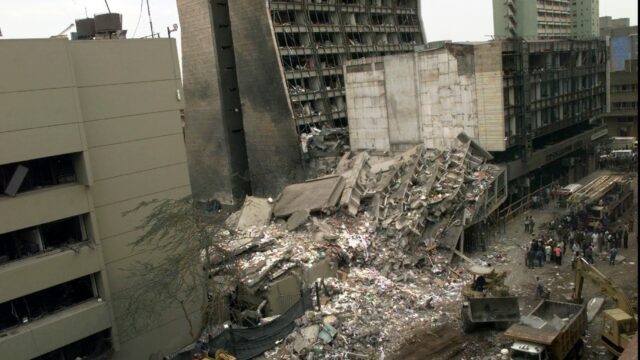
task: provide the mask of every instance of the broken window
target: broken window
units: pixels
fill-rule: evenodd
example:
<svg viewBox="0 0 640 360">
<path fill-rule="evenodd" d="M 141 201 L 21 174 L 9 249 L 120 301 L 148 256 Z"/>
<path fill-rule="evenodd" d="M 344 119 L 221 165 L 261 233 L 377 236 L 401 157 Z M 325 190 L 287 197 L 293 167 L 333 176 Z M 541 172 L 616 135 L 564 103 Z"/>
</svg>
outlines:
<svg viewBox="0 0 640 360">
<path fill-rule="evenodd" d="M 74 166 L 74 154 L 69 154 L 26 161 L 17 163 L 6 164 L 0 166 L 0 189 L 4 195 L 15 196 L 16 194 L 45 187 L 77 182 L 77 178 Z"/>
<path fill-rule="evenodd" d="M 293 47 L 298 47 L 305 46 L 302 41 L 300 33 L 285 33 L 277 32 L 276 35 L 277 42 L 279 47 L 286 47 L 284 48 Z"/>
<path fill-rule="evenodd" d="M 327 33 L 321 32 L 319 33 L 314 33 L 313 36 L 315 44 L 320 47 L 337 45 L 338 43 L 336 40 L 335 35 L 331 33 Z"/>
<path fill-rule="evenodd" d="M 335 54 L 327 54 L 325 55 L 319 55 L 320 67 L 324 69 L 325 68 L 333 68 L 341 65 L 339 56 Z"/>
<path fill-rule="evenodd" d="M 324 76 L 323 80 L 327 90 L 331 90 L 342 89 L 342 82 L 340 76 L 336 75 L 331 75 L 329 76 Z"/>
<path fill-rule="evenodd" d="M 371 16 L 370 21 L 371 25 L 382 25 L 385 23 L 385 19 L 384 15 L 378 14 L 371 14 Z"/>
<path fill-rule="evenodd" d="M 282 58 L 282 63 L 286 70 L 310 70 L 315 69 L 315 62 L 313 58 L 309 56 L 284 55 Z"/>
<path fill-rule="evenodd" d="M 328 25 L 332 24 L 331 14 L 327 12 L 321 11 L 309 11 L 309 19 L 311 23 L 311 24 L 318 25 Z"/>
<path fill-rule="evenodd" d="M 293 11 L 283 11 L 276 10 L 272 11 L 272 19 L 275 25 L 289 25 L 296 24 L 296 19 L 295 12 Z"/>
<path fill-rule="evenodd" d="M 397 15 L 397 24 L 401 26 L 412 26 L 420 24 L 416 15 L 408 14 L 400 14 L 402 15 Z"/>
<path fill-rule="evenodd" d="M 400 33 L 400 39 L 402 43 L 415 44 L 416 44 L 416 42 L 414 38 L 414 34 L 412 33 L 406 33 L 402 32 L 404 33 Z"/>
<path fill-rule="evenodd" d="M 98 297 L 97 288 L 92 275 L 89 275 L 21 297 L 0 304 L 0 331 L 2 331 L 40 319 L 43 317 L 81 303 L 87 300 Z"/>
<path fill-rule="evenodd" d="M 8 262 L 22 259 L 48 251 L 64 248 L 73 248 L 74 244 L 78 244 L 90 240 L 86 229 L 84 216 L 77 216 L 40 225 L 3 234 L 0 234 L 0 265 Z"/>
<path fill-rule="evenodd" d="M 398 0 L 397 6 L 400 8 L 417 8 L 416 0 Z"/>
<path fill-rule="evenodd" d="M 348 44 L 353 46 L 357 45 L 361 45 L 364 44 L 364 41 L 361 34 L 356 32 L 350 32 L 352 33 L 347 33 L 345 34 L 347 39 Z"/>
<path fill-rule="evenodd" d="M 65 360 L 82 359 L 107 360 L 112 352 L 112 342 L 109 328 L 98 333 L 94 334 L 55 350 L 33 359 L 36 360 Z"/>
</svg>

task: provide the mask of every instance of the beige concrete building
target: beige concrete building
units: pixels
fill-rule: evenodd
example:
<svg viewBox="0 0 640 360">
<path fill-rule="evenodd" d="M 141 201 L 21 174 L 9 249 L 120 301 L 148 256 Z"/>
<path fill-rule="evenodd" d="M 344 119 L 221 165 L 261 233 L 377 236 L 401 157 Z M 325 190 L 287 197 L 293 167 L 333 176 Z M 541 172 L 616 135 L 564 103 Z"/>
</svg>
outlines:
<svg viewBox="0 0 640 360">
<path fill-rule="evenodd" d="M 495 37 L 499 39 L 510 38 L 521 38 L 525 40 L 575 38 L 594 38 L 598 36 L 598 19 L 599 13 L 598 0 L 493 0 L 493 10 L 494 32 Z"/>
<path fill-rule="evenodd" d="M 191 193 L 179 111 L 184 107 L 175 40 L 166 39 L 71 41 L 64 39 L 0 40 L 0 172 L 0 338 L 0 358 L 12 359 L 96 357 L 113 351 L 114 359 L 147 359 L 150 354 L 170 352 L 190 341 L 184 316 L 176 309 L 168 309 L 152 331 L 130 331 L 113 299 L 125 297 L 131 282 L 125 269 L 136 260 L 145 258 L 147 254 L 133 251 L 128 245 L 141 234 L 136 228 L 145 211 L 124 217 L 122 212 L 133 208 L 145 200 L 183 197 Z"/>
</svg>

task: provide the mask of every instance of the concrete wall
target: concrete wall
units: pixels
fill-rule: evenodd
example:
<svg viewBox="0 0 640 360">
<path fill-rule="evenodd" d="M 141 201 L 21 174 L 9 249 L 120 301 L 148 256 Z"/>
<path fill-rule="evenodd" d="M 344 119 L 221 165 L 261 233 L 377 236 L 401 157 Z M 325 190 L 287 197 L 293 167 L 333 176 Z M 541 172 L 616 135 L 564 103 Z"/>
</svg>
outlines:
<svg viewBox="0 0 640 360">
<path fill-rule="evenodd" d="M 279 54 L 271 28 L 269 11 L 266 0 L 234 0 L 229 2 L 230 18 L 232 26 L 238 81 L 242 102 L 242 112 L 252 188 L 254 195 L 275 195 L 285 186 L 300 176 L 301 152 L 279 58 Z"/>
<path fill-rule="evenodd" d="M 496 41 L 475 46 L 474 53 L 478 122 L 478 139 L 486 151 L 503 151 L 507 149 L 507 144 L 505 140 L 506 132 L 504 106 L 502 64 L 502 45 Z"/>
<path fill-rule="evenodd" d="M 350 144 L 353 149 L 364 149 L 386 151 L 391 149 L 389 134 L 389 126 L 387 110 L 385 83 L 384 63 L 381 58 L 378 62 L 372 62 L 356 66 L 345 67 L 346 96 L 348 107 Z"/>
<path fill-rule="evenodd" d="M 83 249 L 77 254 L 69 251 L 51 252 L 39 257 L 16 261 L 0 269 L 0 279 L 12 278 L 0 302 L 11 299 L 89 274 L 96 274 L 100 295 L 104 300 L 97 315 L 75 307 L 69 308 L 70 314 L 83 313 L 81 323 L 96 318 L 74 332 L 61 331 L 61 323 L 69 323 L 69 317 L 58 318 L 51 316 L 38 321 L 38 331 L 30 331 L 29 341 L 48 344 L 11 353 L 14 359 L 30 358 L 111 327 L 116 349 L 115 359 L 142 359 L 156 352 L 169 353 L 191 341 L 181 309 L 167 309 L 167 314 L 150 333 L 125 331 L 125 322 L 113 305 L 113 299 L 132 284 L 125 269 L 135 259 L 149 259 L 148 253 L 132 252 L 129 244 L 141 234 L 136 228 L 145 212 L 124 217 L 122 212 L 134 208 L 143 200 L 183 197 L 191 193 L 180 116 L 183 96 L 175 41 L 166 39 L 73 41 L 44 39 L 40 40 L 5 40 L 0 43 L 0 105 L 7 110 L 0 124 L 0 165 L 61 154 L 74 154 L 79 182 L 22 193 L 13 198 L 0 197 L 0 217 L 10 221 L 0 223 L 0 234 L 77 215 L 86 215 L 90 236 L 97 247 Z M 25 340 L 3 338 L 0 342 L 0 352 Z M 198 304 L 191 304 L 190 311 L 197 312 Z M 50 339 L 38 339 L 43 333 Z"/>
<path fill-rule="evenodd" d="M 185 99 L 185 140 L 189 158 L 189 166 L 194 196 L 203 199 L 215 199 L 227 204 L 233 204 L 232 167 L 230 143 L 224 121 L 223 105 L 221 96 L 219 67 L 216 49 L 218 45 L 215 39 L 209 0 L 178 0 L 179 15 L 182 26 L 182 53 Z"/>
<path fill-rule="evenodd" d="M 452 45 L 445 48 L 431 52 L 418 53 L 418 74 L 420 104 L 419 109 L 422 138 L 426 147 L 443 148 L 457 145 L 456 137 L 460 132 L 464 132 L 472 138 L 478 140 L 477 115 L 477 108 L 473 59 L 473 47 Z"/>
<path fill-rule="evenodd" d="M 488 151 L 504 150 L 504 124 L 502 90 L 501 47 L 498 42 L 478 49 L 479 54 L 474 56 L 474 46 L 450 44 L 443 48 L 403 55 L 387 56 L 383 58 L 359 60 L 350 62 L 345 66 L 348 110 L 351 145 L 353 149 L 373 149 L 381 151 L 401 151 L 418 143 L 424 143 L 427 147 L 444 148 L 456 145 L 456 137 L 461 131 L 478 141 Z"/>
</svg>

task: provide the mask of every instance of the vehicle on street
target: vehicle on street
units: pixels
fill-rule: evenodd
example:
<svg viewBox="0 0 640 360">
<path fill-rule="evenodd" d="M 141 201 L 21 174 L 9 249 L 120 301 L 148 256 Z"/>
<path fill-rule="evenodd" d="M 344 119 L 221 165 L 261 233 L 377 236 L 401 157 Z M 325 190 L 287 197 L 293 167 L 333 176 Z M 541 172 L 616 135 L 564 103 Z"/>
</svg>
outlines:
<svg viewBox="0 0 640 360">
<path fill-rule="evenodd" d="M 547 300 L 543 300 L 528 316 L 524 316 L 518 324 L 514 324 L 506 330 L 504 335 L 512 339 L 513 343 L 510 349 L 511 360 L 553 360 L 580 359 L 584 351 L 584 343 L 582 338 L 587 328 L 587 318 L 585 305 Z"/>
<path fill-rule="evenodd" d="M 491 326 L 499 330 L 504 330 L 520 319 L 520 312 L 517 297 L 510 296 L 508 287 L 504 286 L 504 280 L 506 276 L 505 272 L 498 273 L 494 269 L 480 266 L 470 266 L 466 268 L 473 276 L 473 281 L 465 285 L 462 292 L 464 298 L 461 310 L 461 315 L 464 333 L 469 333 L 480 327 L 487 326 Z"/>
</svg>

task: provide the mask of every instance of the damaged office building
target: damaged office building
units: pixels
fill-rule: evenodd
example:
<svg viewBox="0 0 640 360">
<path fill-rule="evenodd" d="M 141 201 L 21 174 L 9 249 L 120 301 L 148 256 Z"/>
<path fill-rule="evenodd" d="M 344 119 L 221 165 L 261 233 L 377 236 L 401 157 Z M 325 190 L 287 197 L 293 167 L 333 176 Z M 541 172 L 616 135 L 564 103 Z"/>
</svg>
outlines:
<svg viewBox="0 0 640 360">
<path fill-rule="evenodd" d="M 606 80 L 607 50 L 603 40 L 559 40 L 533 41 L 503 40 L 478 43 L 443 43 L 441 47 L 425 48 L 414 53 L 350 61 L 345 67 L 345 75 L 351 148 L 355 150 L 389 151 L 395 153 L 417 144 L 438 148 L 450 146 L 454 135 L 462 130 L 493 155 L 493 163 L 504 165 L 507 169 L 511 201 L 555 180 L 567 184 L 584 176 L 595 169 L 595 155 L 591 150 L 593 141 L 606 138 L 607 131 L 600 118 L 606 110 Z"/>
<path fill-rule="evenodd" d="M 215 199 L 224 204 L 233 204 L 247 194 L 264 196 L 277 194 L 287 184 L 307 177 L 306 170 L 316 157 L 338 156 L 348 149 L 347 120 L 343 66 L 348 60 L 413 51 L 424 39 L 420 17 L 420 0 L 216 0 L 177 0 L 182 36 L 185 100 L 185 140 L 189 155 L 189 164 L 194 196 L 201 199 Z"/>
</svg>

